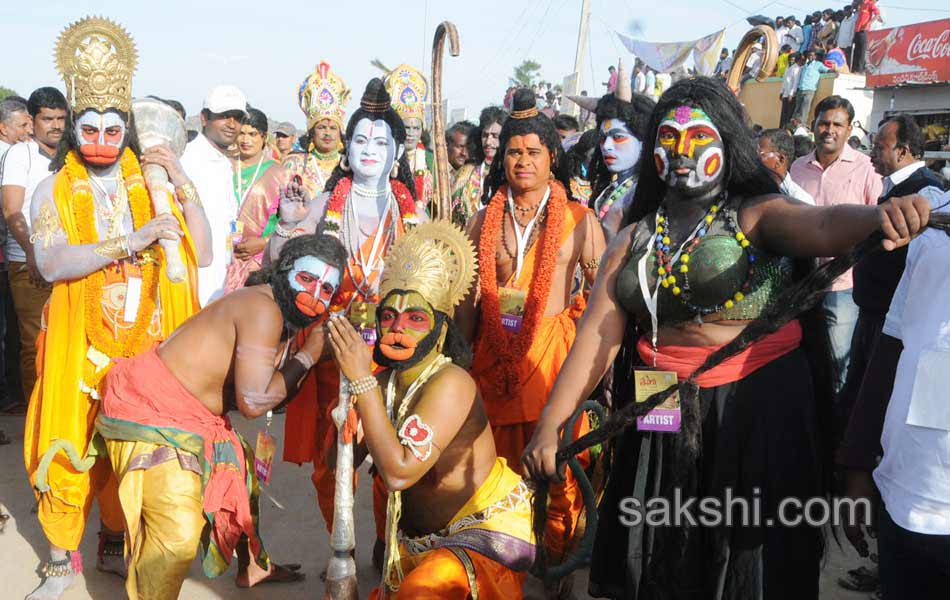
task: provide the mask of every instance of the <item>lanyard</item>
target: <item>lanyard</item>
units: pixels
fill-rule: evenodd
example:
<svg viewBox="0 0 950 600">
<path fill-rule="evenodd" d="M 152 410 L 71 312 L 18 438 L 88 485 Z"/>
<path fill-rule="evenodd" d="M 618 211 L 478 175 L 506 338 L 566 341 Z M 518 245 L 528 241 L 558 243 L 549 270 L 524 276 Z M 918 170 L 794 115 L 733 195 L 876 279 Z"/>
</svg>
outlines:
<svg viewBox="0 0 950 600">
<path fill-rule="evenodd" d="M 658 332 L 658 294 L 664 276 L 657 274 L 656 285 L 651 294 L 646 274 L 646 263 L 651 251 L 651 247 L 655 241 L 657 234 L 656 230 L 659 225 L 659 210 L 655 217 L 655 224 L 653 235 L 650 239 L 652 243 L 648 244 L 645 252 L 638 262 L 637 269 L 640 290 L 645 304 L 651 316 L 651 338 L 653 353 L 653 367 L 656 367 Z M 683 250 L 694 238 L 705 222 L 705 215 L 693 229 L 691 233 L 678 248 L 671 258 L 669 264 L 673 265 L 679 258 Z M 665 228 L 669 232 L 669 221 L 667 220 Z"/>
<path fill-rule="evenodd" d="M 508 203 L 516 238 L 517 251 L 515 277 L 513 281 L 517 282 L 520 278 L 525 255 L 528 249 L 527 246 L 530 239 L 531 233 L 536 223 L 538 218 L 543 212 L 550 197 L 550 187 L 548 186 L 535 214 L 522 231 L 515 217 L 515 207 L 510 187 L 508 189 Z"/>
<path fill-rule="evenodd" d="M 252 187 L 258 176 L 264 159 L 264 152 L 262 152 L 259 159 L 257 166 L 248 186 L 247 190 L 244 190 L 243 185 L 244 181 L 242 175 L 241 161 L 239 157 L 238 161 L 238 169 L 237 173 L 238 185 L 238 192 L 239 208 L 243 205 Z"/>
</svg>

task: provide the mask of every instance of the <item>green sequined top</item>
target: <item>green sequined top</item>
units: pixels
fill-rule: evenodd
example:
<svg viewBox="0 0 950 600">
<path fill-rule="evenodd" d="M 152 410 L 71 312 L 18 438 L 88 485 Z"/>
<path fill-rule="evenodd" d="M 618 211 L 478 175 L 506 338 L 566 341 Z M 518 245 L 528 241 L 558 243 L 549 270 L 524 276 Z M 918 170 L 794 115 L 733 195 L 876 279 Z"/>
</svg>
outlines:
<svg viewBox="0 0 950 600">
<path fill-rule="evenodd" d="M 752 246 L 744 249 L 727 228 L 724 218 L 717 218 L 691 254 L 689 263 L 690 301 L 694 307 L 711 309 L 722 305 L 740 291 L 748 280 L 749 285 L 742 300 L 717 312 L 702 311 L 703 320 L 709 322 L 724 320 L 749 320 L 757 318 L 793 281 L 792 259 L 773 255 Z M 621 305 L 647 329 L 651 328 L 650 316 L 641 293 L 637 272 L 638 263 L 644 252 L 642 248 L 635 248 L 617 278 L 617 296 Z M 689 307 L 681 296 L 674 296 L 670 288 L 660 286 L 658 298 L 658 321 L 661 326 L 675 325 L 695 319 L 699 313 Z M 647 249 L 646 274 L 651 290 L 655 289 L 657 276 L 656 258 L 651 237 Z M 729 207 L 721 210 L 731 212 L 730 217 L 737 223 L 736 209 Z M 754 257 L 753 262 L 749 263 L 749 250 Z M 653 223 L 652 217 L 647 217 L 644 222 Z"/>
</svg>

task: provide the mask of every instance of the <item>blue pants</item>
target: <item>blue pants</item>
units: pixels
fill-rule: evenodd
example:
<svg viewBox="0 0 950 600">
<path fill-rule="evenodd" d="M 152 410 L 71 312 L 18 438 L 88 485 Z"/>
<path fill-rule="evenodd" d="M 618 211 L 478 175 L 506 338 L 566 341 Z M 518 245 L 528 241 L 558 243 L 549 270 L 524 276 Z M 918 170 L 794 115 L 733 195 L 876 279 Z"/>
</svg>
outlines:
<svg viewBox="0 0 950 600">
<path fill-rule="evenodd" d="M 850 358 L 852 339 L 858 318 L 858 308 L 853 300 L 852 289 L 833 291 L 826 294 L 823 303 L 823 308 L 825 319 L 828 329 L 835 369 L 835 391 L 836 396 L 845 384 Z"/>
</svg>

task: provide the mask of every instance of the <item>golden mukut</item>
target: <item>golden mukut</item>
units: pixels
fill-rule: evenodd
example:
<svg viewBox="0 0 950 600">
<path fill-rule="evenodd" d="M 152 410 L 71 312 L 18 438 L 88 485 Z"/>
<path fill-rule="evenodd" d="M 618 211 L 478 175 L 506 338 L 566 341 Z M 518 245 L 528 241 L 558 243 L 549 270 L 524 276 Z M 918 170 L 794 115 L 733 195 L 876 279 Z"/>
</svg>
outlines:
<svg viewBox="0 0 950 600">
<path fill-rule="evenodd" d="M 198 261 L 211 258 L 204 233 L 208 226 L 197 196 L 169 148 L 155 148 L 139 157 L 129 147 L 131 83 L 137 60 L 133 39 L 119 26 L 104 18 L 87 18 L 70 25 L 59 38 L 55 54 L 72 112 L 59 152 L 51 164 L 57 172 L 39 184 L 32 201 L 33 234 L 30 238 L 40 274 L 54 285 L 38 341 L 37 378 L 27 415 L 24 446 L 25 465 L 38 498 L 38 518 L 51 547 L 51 557 L 41 570 L 45 580 L 30 598 L 58 598 L 82 568 L 78 550 L 93 497 L 99 497 L 102 526 L 97 567 L 124 575 L 122 514 L 117 501 L 115 479 L 108 460 L 97 460 L 103 448 L 93 440 L 93 422 L 99 409 L 99 385 L 114 359 L 135 356 L 168 335 L 198 308 L 194 284 Z M 140 166 L 153 163 L 166 169 L 181 201 L 172 201 L 171 213 L 156 215 Z M 173 283 L 165 276 L 165 254 L 156 244 L 158 240 L 181 241 L 179 253 L 188 274 L 183 282 Z M 194 240 L 189 230 L 202 232 Z"/>
</svg>

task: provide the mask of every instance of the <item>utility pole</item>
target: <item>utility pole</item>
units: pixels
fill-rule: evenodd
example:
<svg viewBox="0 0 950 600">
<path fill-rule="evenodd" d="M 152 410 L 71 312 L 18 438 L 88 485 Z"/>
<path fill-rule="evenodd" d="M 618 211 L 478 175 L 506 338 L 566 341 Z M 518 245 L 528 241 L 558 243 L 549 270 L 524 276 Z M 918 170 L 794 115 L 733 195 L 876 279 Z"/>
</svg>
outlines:
<svg viewBox="0 0 950 600">
<path fill-rule="evenodd" d="M 582 0 L 581 16 L 580 21 L 573 73 L 573 90 L 564 89 L 564 95 L 578 95 L 583 87 L 583 78 L 582 76 L 586 50 L 588 45 L 589 26 L 591 11 L 591 0 Z M 575 116 L 579 115 L 579 108 L 576 104 L 572 103 L 571 114 Z"/>
</svg>

